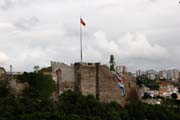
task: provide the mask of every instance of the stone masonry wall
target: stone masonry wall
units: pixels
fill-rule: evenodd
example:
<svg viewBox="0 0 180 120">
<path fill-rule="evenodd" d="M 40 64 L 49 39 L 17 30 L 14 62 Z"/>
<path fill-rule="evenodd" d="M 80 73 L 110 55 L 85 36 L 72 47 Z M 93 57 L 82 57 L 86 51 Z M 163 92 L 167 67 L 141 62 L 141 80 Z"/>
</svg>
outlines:
<svg viewBox="0 0 180 120">
<path fill-rule="evenodd" d="M 72 65 L 68 65 L 63 63 L 57 62 L 51 62 L 52 72 L 52 77 L 55 82 L 57 82 L 57 77 L 56 72 L 59 68 L 62 72 L 62 74 L 61 78 L 62 82 L 67 81 L 74 81 L 74 66 Z"/>
<path fill-rule="evenodd" d="M 117 84 L 118 84 L 117 80 L 113 80 L 114 76 L 115 78 L 115 73 L 111 72 L 107 66 L 103 65 L 98 65 L 98 77 L 97 76 L 97 68 L 96 64 L 87 64 L 89 63 L 83 64 L 77 63 L 74 65 L 75 69 L 75 83 L 76 89 L 77 89 L 82 92 L 83 95 L 91 94 L 99 98 L 101 102 L 102 101 L 105 102 L 116 101 L 122 105 L 122 106 L 125 105 L 126 101 L 127 100 L 138 99 L 137 93 L 136 86 L 135 78 L 130 74 L 126 73 L 123 74 L 123 81 L 125 85 L 126 92 L 126 96 L 124 98 L 122 95 L 121 90 L 118 86 Z M 97 83 L 97 78 L 98 78 L 98 82 Z"/>
<path fill-rule="evenodd" d="M 99 73 L 99 86 L 100 96 L 100 100 L 105 102 L 116 101 L 122 105 L 125 105 L 126 101 L 129 100 L 134 100 L 138 99 L 138 95 L 137 94 L 135 78 L 130 74 L 127 73 L 123 73 L 123 82 L 125 86 L 126 95 L 125 97 L 123 96 L 122 95 L 121 89 L 118 86 L 118 82 L 115 78 L 115 73 L 111 72 L 107 66 L 100 66 Z"/>
<path fill-rule="evenodd" d="M 75 69 L 75 84 L 76 88 L 74 89 L 81 91 L 82 93 L 82 94 L 86 95 L 91 94 L 95 96 L 96 96 L 96 76 L 95 78 L 96 74 L 96 69 L 94 64 L 88 64 L 90 65 L 86 64 L 82 65 L 79 63 L 77 63 L 74 65 Z"/>
<path fill-rule="evenodd" d="M 117 84 L 117 80 L 113 80 L 115 76 L 109 69 L 107 66 L 100 66 L 99 73 L 99 89 L 100 93 L 99 98 L 100 96 L 100 101 L 106 102 L 115 101 L 116 101 L 121 104 L 125 104 L 125 99 L 126 98 L 122 97 L 121 89 L 120 89 Z"/>
<path fill-rule="evenodd" d="M 74 81 L 75 83 L 74 72 L 74 66 L 72 65 L 68 65 L 63 63 L 57 62 L 51 62 L 52 71 L 51 75 L 52 73 L 52 79 L 56 82 L 57 86 L 58 91 L 59 89 L 58 93 L 60 94 L 65 91 L 70 90 L 74 90 L 75 85 Z M 57 71 L 59 70 L 61 71 L 58 79 Z M 59 78 L 59 82 L 58 80 Z"/>
</svg>

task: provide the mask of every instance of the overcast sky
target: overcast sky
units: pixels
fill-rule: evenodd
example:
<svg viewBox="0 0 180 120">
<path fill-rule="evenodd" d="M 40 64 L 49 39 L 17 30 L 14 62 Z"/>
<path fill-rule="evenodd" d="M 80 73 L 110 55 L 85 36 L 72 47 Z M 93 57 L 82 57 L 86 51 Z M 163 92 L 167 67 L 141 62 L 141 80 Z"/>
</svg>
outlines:
<svg viewBox="0 0 180 120">
<path fill-rule="evenodd" d="M 137 69 L 157 69 L 155 70 L 166 69 L 174 67 L 180 69 L 180 5 L 178 0 L 0 0 L 0 66 L 2 66 L 9 70 L 9 65 L 13 65 L 14 71 L 28 71 L 32 70 L 33 66 L 38 65 L 41 67 L 49 66 L 51 61 L 58 61 L 68 63 L 72 63 L 80 61 L 79 28 L 79 18 L 81 15 L 86 23 L 86 27 L 83 27 L 83 61 L 88 62 L 100 62 L 103 64 L 108 64 L 110 54 L 114 54 L 116 63 L 118 65 L 126 65 L 129 71 L 134 71 Z"/>
</svg>

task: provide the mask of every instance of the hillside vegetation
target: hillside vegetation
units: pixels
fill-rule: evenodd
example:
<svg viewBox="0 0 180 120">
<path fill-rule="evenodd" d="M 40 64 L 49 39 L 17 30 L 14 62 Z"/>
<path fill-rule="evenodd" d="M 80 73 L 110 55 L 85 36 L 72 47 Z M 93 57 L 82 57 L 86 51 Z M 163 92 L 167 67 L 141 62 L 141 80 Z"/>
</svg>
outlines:
<svg viewBox="0 0 180 120">
<path fill-rule="evenodd" d="M 65 92 L 59 96 L 59 101 L 55 102 L 51 99 L 51 95 L 54 90 L 55 92 L 55 84 L 52 80 L 50 76 L 44 75 L 40 73 L 25 73 L 22 75 L 18 76 L 19 82 L 26 82 L 31 86 L 24 90 L 24 95 L 18 97 L 11 94 L 11 90 L 9 86 L 7 81 L 0 81 L 0 120 L 146 120 L 144 119 L 151 120 L 180 120 L 180 113 L 179 109 L 173 107 L 165 106 L 154 106 L 145 104 L 138 101 L 131 101 L 123 108 L 115 102 L 107 103 L 102 103 L 95 99 L 93 95 L 83 96 L 82 93 L 69 91 Z"/>
</svg>

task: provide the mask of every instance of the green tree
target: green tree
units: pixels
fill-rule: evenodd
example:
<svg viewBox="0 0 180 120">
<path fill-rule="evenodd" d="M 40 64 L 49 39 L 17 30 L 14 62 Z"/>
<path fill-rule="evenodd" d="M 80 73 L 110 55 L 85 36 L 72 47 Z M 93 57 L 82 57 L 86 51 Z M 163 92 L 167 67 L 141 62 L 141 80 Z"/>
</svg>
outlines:
<svg viewBox="0 0 180 120">
<path fill-rule="evenodd" d="M 51 76 L 47 75 L 45 75 L 42 73 L 36 73 L 34 72 L 30 73 L 26 73 L 26 72 L 23 74 L 18 76 L 18 80 L 21 82 L 26 82 L 31 86 L 24 90 L 26 96 L 33 97 L 48 98 L 50 97 L 52 93 L 55 89 L 55 83 L 52 79 Z"/>
<path fill-rule="evenodd" d="M 176 93 L 172 93 L 171 96 L 172 98 L 176 100 L 178 97 Z"/>
<path fill-rule="evenodd" d="M 8 97 L 6 96 L 10 95 L 10 89 L 9 82 L 6 80 L 1 80 L 0 83 L 0 97 Z"/>
</svg>

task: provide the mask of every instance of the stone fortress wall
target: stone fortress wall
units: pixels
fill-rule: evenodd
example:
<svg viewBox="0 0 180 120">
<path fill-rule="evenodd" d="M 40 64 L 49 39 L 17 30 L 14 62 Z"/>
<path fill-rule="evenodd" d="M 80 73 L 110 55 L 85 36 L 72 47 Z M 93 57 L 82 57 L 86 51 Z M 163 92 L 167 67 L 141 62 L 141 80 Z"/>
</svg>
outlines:
<svg viewBox="0 0 180 120">
<path fill-rule="evenodd" d="M 74 67 L 73 65 L 69 65 L 59 62 L 55 62 L 51 61 L 52 73 L 51 72 L 52 76 L 52 79 L 59 85 L 57 85 L 59 89 L 59 91 L 57 92 L 62 93 L 64 91 L 71 89 L 69 90 L 74 90 Z M 61 70 L 59 81 L 58 80 L 57 74 L 56 72 L 58 69 Z"/>
<path fill-rule="evenodd" d="M 126 72 L 127 73 L 122 73 L 123 75 L 123 81 L 125 86 L 126 92 L 126 96 L 124 97 L 122 96 L 121 91 L 117 84 L 117 80 L 114 79 L 115 75 L 115 72 L 110 71 L 108 67 L 106 65 L 102 65 L 99 63 L 76 63 L 73 65 L 67 65 L 63 63 L 51 62 L 53 79 L 57 82 L 58 80 L 56 72 L 56 70 L 60 69 L 61 71 L 61 76 L 59 80 L 59 85 L 60 93 L 64 91 L 69 89 L 73 90 L 77 90 L 81 92 L 84 95 L 92 94 L 93 95 L 98 99 L 101 101 L 106 102 L 116 101 L 122 105 L 125 105 L 127 100 L 133 100 L 138 99 L 137 89 L 135 79 L 132 75 Z"/>
</svg>

